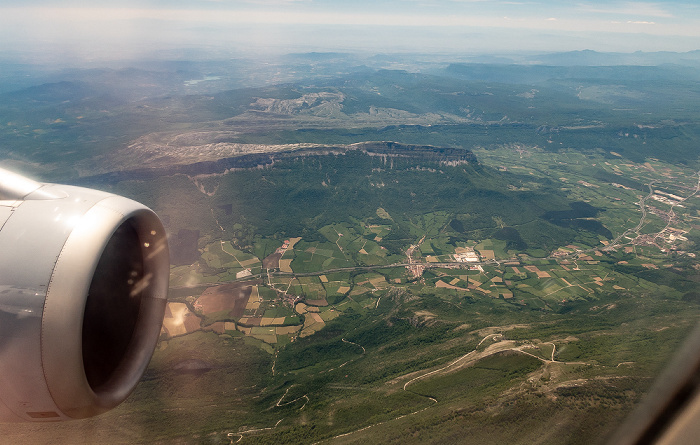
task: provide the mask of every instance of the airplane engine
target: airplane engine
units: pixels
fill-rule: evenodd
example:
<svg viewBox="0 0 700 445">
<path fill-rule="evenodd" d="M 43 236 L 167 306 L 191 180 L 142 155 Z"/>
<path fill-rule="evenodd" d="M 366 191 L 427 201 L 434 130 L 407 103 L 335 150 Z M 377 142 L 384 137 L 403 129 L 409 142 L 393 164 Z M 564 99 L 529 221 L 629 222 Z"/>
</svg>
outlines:
<svg viewBox="0 0 700 445">
<path fill-rule="evenodd" d="M 134 201 L 108 193 L 79 187 L 39 183 L 0 168 L 0 422 L 55 421 L 78 419 L 97 415 L 117 406 L 130 394 L 144 373 L 157 342 L 166 305 L 169 274 L 169 256 L 166 236 L 161 222 L 153 211 Z"/>
</svg>

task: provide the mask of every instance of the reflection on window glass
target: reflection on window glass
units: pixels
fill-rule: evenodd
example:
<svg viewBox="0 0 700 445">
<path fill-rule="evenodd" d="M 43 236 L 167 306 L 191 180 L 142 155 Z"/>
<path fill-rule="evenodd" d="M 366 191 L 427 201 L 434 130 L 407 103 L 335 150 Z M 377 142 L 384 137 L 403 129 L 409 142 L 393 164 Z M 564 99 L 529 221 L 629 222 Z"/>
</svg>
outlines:
<svg viewBox="0 0 700 445">
<path fill-rule="evenodd" d="M 40 181 L 104 190 L 142 203 L 157 212 L 168 235 L 170 262 L 169 293 L 159 340 L 142 380 L 124 403 L 100 416 L 74 422 L 17 424 L 5 429 L 7 440 L 24 443 L 460 443 L 604 443 L 641 402 L 700 316 L 700 159 L 700 12 L 692 2 L 635 4 L 615 1 L 599 6 L 585 4 L 486 2 L 132 2 L 86 6 L 46 0 L 19 6 L 0 5 L 0 167 Z M 0 227 L 24 206 L 0 188 Z M 1 294 L 18 286 L 5 276 L 0 277 L 0 318 L 20 316 Z M 93 306 L 83 316 L 115 324 L 121 312 L 138 313 L 139 301 L 99 318 Z M 126 244 L 162 252 L 163 246 L 133 235 Z M 93 357 L 101 341 L 83 334 Z M 107 288 L 128 287 L 107 272 Z M 116 369 L 114 357 L 91 367 Z M 21 335 L 1 326 L 2 338 Z M 141 270 L 133 281 L 149 286 Z M 127 351 L 127 335 L 116 349 Z"/>
</svg>

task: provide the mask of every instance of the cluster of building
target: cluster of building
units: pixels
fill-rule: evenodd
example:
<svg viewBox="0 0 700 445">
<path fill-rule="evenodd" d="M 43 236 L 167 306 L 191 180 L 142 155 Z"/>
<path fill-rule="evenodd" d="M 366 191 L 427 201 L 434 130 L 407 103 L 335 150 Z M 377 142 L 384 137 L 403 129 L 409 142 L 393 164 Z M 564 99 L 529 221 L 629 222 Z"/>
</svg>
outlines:
<svg viewBox="0 0 700 445">
<path fill-rule="evenodd" d="M 453 254 L 454 261 L 459 262 L 467 262 L 465 263 L 474 262 L 479 262 L 480 258 L 477 252 L 475 252 L 473 248 L 466 248 L 465 250 L 458 253 Z"/>
<path fill-rule="evenodd" d="M 681 202 L 685 199 L 676 195 L 659 191 L 656 191 L 656 193 L 652 195 L 652 199 L 667 204 L 671 206 L 684 207 Z"/>
<path fill-rule="evenodd" d="M 658 247 L 663 253 L 667 253 L 671 251 L 675 251 L 680 254 L 686 254 L 687 252 L 680 250 L 676 242 L 681 242 L 689 240 L 685 235 L 688 231 L 671 227 L 667 227 L 657 233 L 645 234 L 637 236 L 631 243 L 635 245 L 652 245 Z"/>
</svg>

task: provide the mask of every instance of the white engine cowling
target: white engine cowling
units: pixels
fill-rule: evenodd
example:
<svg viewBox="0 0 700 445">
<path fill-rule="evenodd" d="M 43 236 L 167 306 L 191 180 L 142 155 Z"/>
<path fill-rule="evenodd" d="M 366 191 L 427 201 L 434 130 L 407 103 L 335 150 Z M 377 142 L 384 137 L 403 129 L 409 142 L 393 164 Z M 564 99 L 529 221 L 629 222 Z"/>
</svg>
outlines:
<svg viewBox="0 0 700 445">
<path fill-rule="evenodd" d="M 84 188 L 36 182 L 0 168 L 0 421 L 57 421 L 83 418 L 99 414 L 117 406 L 131 393 L 145 371 L 159 336 L 167 297 L 169 266 L 167 239 L 162 224 L 154 212 L 139 203 L 116 195 Z"/>
</svg>

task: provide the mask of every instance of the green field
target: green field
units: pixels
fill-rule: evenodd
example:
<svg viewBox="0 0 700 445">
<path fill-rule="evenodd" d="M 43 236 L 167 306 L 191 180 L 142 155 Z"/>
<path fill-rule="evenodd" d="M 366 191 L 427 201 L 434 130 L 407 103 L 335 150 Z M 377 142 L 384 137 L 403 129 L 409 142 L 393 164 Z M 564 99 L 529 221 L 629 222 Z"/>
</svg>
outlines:
<svg viewBox="0 0 700 445">
<path fill-rule="evenodd" d="M 125 403 L 100 417 L 70 424 L 18 426 L 7 430 L 8 441 L 26 435 L 36 443 L 425 443 L 473 441 L 477 443 L 596 443 L 604 441 L 638 403 L 700 316 L 698 257 L 700 250 L 698 80 L 690 67 L 679 81 L 671 67 L 552 67 L 439 62 L 425 67 L 425 72 L 316 65 L 320 78 L 215 93 L 146 97 L 109 106 L 109 127 L 90 93 L 69 82 L 56 91 L 48 87 L 3 96 L 0 107 L 0 154 L 19 166 L 35 167 L 48 178 L 100 188 L 144 202 L 161 216 L 177 258 L 191 258 L 171 267 L 170 302 L 186 303 L 204 329 L 172 338 L 163 333 L 143 382 Z M 241 319 L 224 310 L 203 316 L 194 303 L 208 287 L 243 280 L 259 281 Z M 310 65 L 281 63 L 273 68 L 296 79 Z M 262 267 L 279 248 L 280 267 Z M 197 234 L 188 245 L 178 237 L 182 229 Z"/>
</svg>

